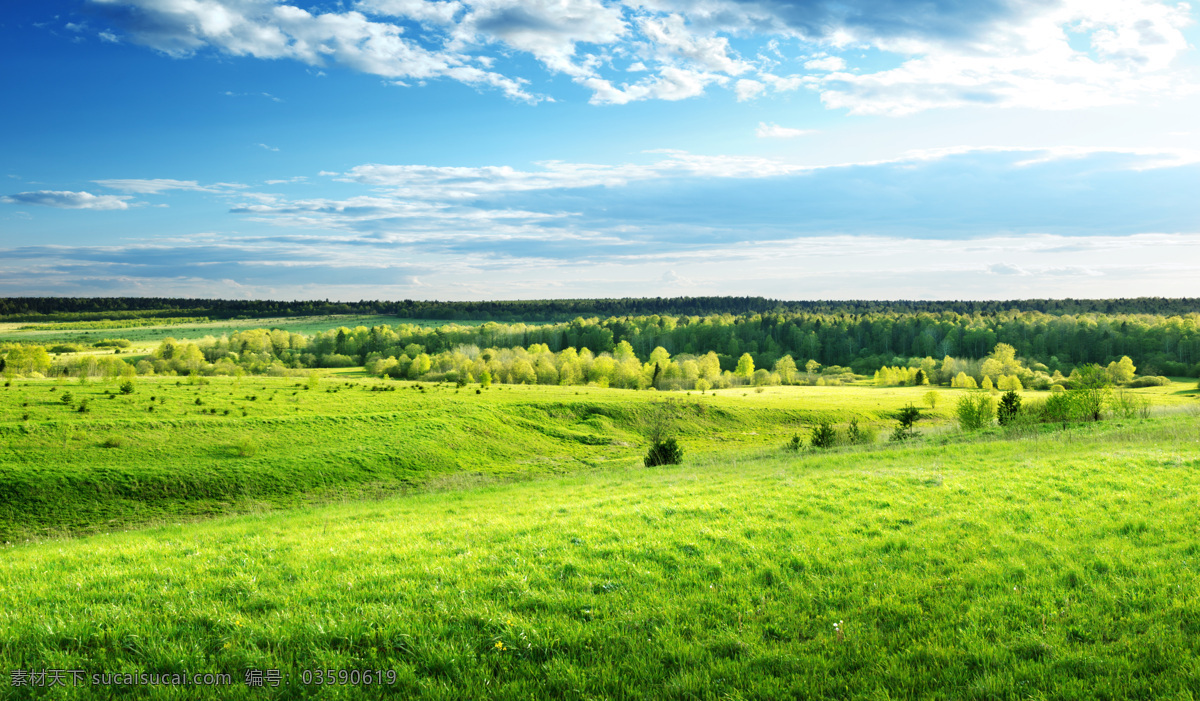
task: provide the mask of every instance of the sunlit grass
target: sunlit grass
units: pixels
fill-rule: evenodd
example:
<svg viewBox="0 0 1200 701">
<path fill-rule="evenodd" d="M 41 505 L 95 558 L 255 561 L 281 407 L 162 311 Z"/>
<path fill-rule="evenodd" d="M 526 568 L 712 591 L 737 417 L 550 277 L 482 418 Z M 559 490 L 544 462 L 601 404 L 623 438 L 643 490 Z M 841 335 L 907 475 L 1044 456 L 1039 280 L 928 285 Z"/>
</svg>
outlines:
<svg viewBox="0 0 1200 701">
<path fill-rule="evenodd" d="M 1137 422 L 1098 424 L 1024 439 L 793 455 L 768 448 L 700 457 L 675 468 L 624 468 L 410 495 L 376 502 L 329 506 L 8 548 L 0 561 L 0 653 L 7 668 L 54 667 L 94 670 L 227 671 L 239 680 L 247 666 L 290 671 L 290 687 L 251 691 L 239 686 L 225 691 L 248 698 L 291 698 L 319 692 L 299 684 L 301 669 L 395 669 L 397 694 L 441 698 L 1182 698 L 1195 694 L 1200 649 L 1200 551 L 1194 517 L 1200 505 L 1200 428 L 1191 416 Z M 321 693 L 348 698 L 383 695 L 383 689 L 338 687 Z"/>
</svg>

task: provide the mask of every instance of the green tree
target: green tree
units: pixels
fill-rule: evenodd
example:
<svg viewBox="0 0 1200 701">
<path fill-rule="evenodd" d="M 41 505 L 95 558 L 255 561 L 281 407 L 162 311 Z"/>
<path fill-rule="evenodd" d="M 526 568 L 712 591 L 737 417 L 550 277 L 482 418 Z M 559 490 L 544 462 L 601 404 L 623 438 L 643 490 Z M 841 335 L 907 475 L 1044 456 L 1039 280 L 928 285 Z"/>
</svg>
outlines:
<svg viewBox="0 0 1200 701">
<path fill-rule="evenodd" d="M 734 374 L 747 380 L 751 378 L 755 370 L 753 357 L 748 353 L 743 353 L 740 357 Z"/>
<path fill-rule="evenodd" d="M 915 438 L 920 435 L 915 429 L 916 422 L 922 417 L 919 409 L 911 404 L 909 404 L 898 412 L 896 416 L 898 424 L 893 433 L 890 440 L 897 441 L 902 441 Z"/>
<path fill-rule="evenodd" d="M 1009 390 L 1001 397 L 999 405 L 997 409 L 997 419 L 1001 425 L 1007 425 L 1016 419 L 1020 411 L 1021 405 L 1021 398 L 1016 391 Z"/>
<path fill-rule="evenodd" d="M 1109 379 L 1112 384 L 1127 384 L 1133 380 L 1136 369 L 1131 359 L 1127 356 L 1123 356 L 1119 361 L 1115 361 L 1109 364 L 1106 369 Z"/>
</svg>

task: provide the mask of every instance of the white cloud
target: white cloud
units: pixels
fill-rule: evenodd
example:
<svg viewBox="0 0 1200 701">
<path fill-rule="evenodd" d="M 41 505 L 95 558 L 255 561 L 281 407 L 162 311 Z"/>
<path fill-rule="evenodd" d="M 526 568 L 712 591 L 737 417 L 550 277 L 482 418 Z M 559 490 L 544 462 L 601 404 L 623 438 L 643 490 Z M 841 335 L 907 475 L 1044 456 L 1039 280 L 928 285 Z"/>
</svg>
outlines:
<svg viewBox="0 0 1200 701">
<path fill-rule="evenodd" d="M 840 57 L 832 56 L 817 58 L 809 60 L 804 63 L 804 67 L 811 70 L 826 71 L 838 71 L 846 69 L 846 62 Z"/>
<path fill-rule="evenodd" d="M 1167 71 L 1173 59 L 1189 48 L 1181 29 L 1191 21 L 1185 10 L 1149 0 L 1119 1 L 1067 0 L 1007 23 L 995 24 L 969 44 L 941 40 L 915 39 L 877 42 L 879 48 L 911 56 L 895 69 L 857 74 L 839 71 L 822 77 L 816 86 L 826 107 L 846 109 L 855 114 L 901 115 L 935 108 L 974 105 L 1060 110 L 1126 103 L 1195 89 L 1180 76 Z M 1096 57 L 1072 47 L 1069 34 L 1085 32 Z"/>
<path fill-rule="evenodd" d="M 798 129 L 794 128 L 782 127 L 776 124 L 760 122 L 756 130 L 756 136 L 759 138 L 791 138 L 814 133 L 814 130 Z"/>
<path fill-rule="evenodd" d="M 746 79 L 738 80 L 734 89 L 739 102 L 753 99 L 762 93 L 766 87 L 763 83 L 754 80 Z"/>
<path fill-rule="evenodd" d="M 42 190 L 18 193 L 8 196 L 0 197 L 0 201 L 11 204 L 27 204 L 66 209 L 118 210 L 128 209 L 131 197 L 127 196 L 103 195 L 95 195 L 85 191 L 61 191 Z"/>
<path fill-rule="evenodd" d="M 531 93 L 530 78 L 502 74 L 495 67 L 515 51 L 534 57 L 552 74 L 561 74 L 590 91 L 593 104 L 620 104 L 649 99 L 680 100 L 702 95 L 711 86 L 731 87 L 737 100 L 750 100 L 768 90 L 783 92 L 806 86 L 817 91 L 826 107 L 862 114 L 901 115 L 930 109 L 970 105 L 1066 109 L 1130 102 L 1192 89 L 1188 78 L 1171 66 L 1190 47 L 1182 31 L 1191 21 L 1189 7 L 1152 0 L 1062 0 L 1052 3 L 906 3 L 851 0 L 835 3 L 802 3 L 768 0 L 358 0 L 342 10 L 320 12 L 273 0 L 88 0 L 106 12 L 135 41 L 175 56 L 190 56 L 206 48 L 232 55 L 266 59 L 291 58 L 316 67 L 333 64 L 380 76 L 397 85 L 418 85 L 438 77 L 500 90 L 512 98 L 529 101 L 548 99 Z M 901 58 L 901 65 L 885 70 L 850 70 L 846 60 L 865 48 Z M 773 70 L 787 60 L 801 60 L 808 75 L 776 75 Z M 757 45 L 755 59 L 744 59 L 731 47 L 730 38 Z M 651 75 L 630 85 L 618 76 L 643 71 Z M 783 45 L 797 46 L 800 55 L 785 57 Z"/>
<path fill-rule="evenodd" d="M 92 181 L 106 188 L 123 192 L 139 194 L 158 194 L 166 191 L 177 190 L 209 192 L 220 192 L 223 188 L 219 186 L 200 186 L 197 181 L 191 180 L 187 181 L 171 179 L 106 179 Z"/>
<path fill-rule="evenodd" d="M 279 147 L 273 147 L 263 143 L 258 143 L 257 146 L 265 150 L 275 152 L 279 151 Z"/>
</svg>

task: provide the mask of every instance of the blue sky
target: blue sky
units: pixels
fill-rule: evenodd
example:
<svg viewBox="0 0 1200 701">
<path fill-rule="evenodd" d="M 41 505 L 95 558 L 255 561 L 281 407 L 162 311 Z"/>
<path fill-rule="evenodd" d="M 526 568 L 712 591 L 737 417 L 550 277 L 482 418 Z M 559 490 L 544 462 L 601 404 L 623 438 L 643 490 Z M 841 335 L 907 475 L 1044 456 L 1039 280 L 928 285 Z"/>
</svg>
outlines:
<svg viewBox="0 0 1200 701">
<path fill-rule="evenodd" d="M 725 294 L 758 294 L 783 298 L 964 298 L 1200 296 L 1200 108 L 1197 7 L 1149 0 L 783 2 L 779 0 L 351 0 L 321 3 L 266 0 L 77 0 L 16 5 L 0 21 L 0 82 L 0 295 L 130 295 L 357 299 L 386 298 L 478 299 Z"/>
</svg>

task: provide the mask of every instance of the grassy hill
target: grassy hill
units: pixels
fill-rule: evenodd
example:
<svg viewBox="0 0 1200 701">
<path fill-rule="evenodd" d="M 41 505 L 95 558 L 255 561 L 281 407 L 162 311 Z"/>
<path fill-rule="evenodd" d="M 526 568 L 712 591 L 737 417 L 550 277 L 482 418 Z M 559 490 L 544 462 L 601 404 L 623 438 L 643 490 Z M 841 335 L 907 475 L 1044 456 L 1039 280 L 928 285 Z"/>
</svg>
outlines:
<svg viewBox="0 0 1200 701">
<path fill-rule="evenodd" d="M 0 660 L 7 669 L 228 673 L 234 685 L 203 690 L 211 698 L 465 698 L 998 699 L 1193 698 L 1200 694 L 1200 531 L 1200 423 L 1188 413 L 1131 422 L 1113 421 L 1015 438 L 931 444 L 789 454 L 770 444 L 692 455 L 681 467 L 634 468 L 635 452 L 527 430 L 521 412 L 559 413 L 552 430 L 617 437 L 637 434 L 626 420 L 610 416 L 586 430 L 568 395 L 535 407 L 518 392 L 470 411 L 468 399 L 406 390 L 378 401 L 439 401 L 499 435 L 490 450 L 517 439 L 514 454 L 554 448 L 579 457 L 616 451 L 604 469 L 350 503 L 8 547 L 0 562 Z M 425 424 L 390 408 L 326 427 L 325 443 L 394 414 L 364 445 L 378 451 L 391 436 L 421 435 Z M 313 669 L 394 671 L 392 685 L 317 686 Z M 148 424 L 129 440 L 163 471 L 175 464 Z M 301 438 L 285 419 L 263 418 L 281 437 L 266 439 L 256 460 Z M 199 445 L 220 445 L 223 419 L 190 418 Z M 250 690 L 242 684 L 246 668 L 281 670 L 281 686 Z M 769 401 L 753 395 L 711 402 L 730 413 L 721 430 L 741 428 L 738 402 Z M 162 698 L 195 698 L 197 689 L 126 690 Z M 98 690 L 87 686 L 54 691 L 54 698 L 92 698 Z M 618 408 L 632 401 L 581 396 L 578 402 Z M 104 433 L 64 420 L 92 443 Z M 29 462 L 39 470 L 68 471 L 43 457 Z M 10 697 L 34 697 L 29 689 L 4 689 Z"/>
<path fill-rule="evenodd" d="M 17 380 L 0 393 L 0 539 L 77 534 L 169 519 L 290 506 L 322 500 L 367 497 L 425 486 L 453 475 L 482 479 L 500 479 L 641 464 L 649 422 L 665 415 L 689 454 L 704 454 L 744 446 L 779 446 L 817 421 L 858 418 L 866 424 L 887 425 L 892 412 L 921 395 L 914 389 L 792 387 L 689 395 L 563 387 L 494 387 L 486 390 L 367 379 L 333 375 L 313 387 L 292 378 L 221 378 L 192 384 L 176 378 L 138 378 L 132 394 L 121 394 L 117 384 Z M 926 424 L 945 423 L 944 409 L 929 415 Z"/>
</svg>

